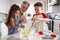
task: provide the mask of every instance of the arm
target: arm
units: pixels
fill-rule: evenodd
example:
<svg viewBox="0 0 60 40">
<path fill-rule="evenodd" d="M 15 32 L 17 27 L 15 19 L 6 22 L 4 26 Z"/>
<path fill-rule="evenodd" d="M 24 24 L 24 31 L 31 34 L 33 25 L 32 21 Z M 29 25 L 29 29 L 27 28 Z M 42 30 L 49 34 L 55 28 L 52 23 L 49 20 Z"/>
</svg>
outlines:
<svg viewBox="0 0 60 40">
<path fill-rule="evenodd" d="M 33 16 L 32 20 L 35 21 L 39 21 L 46 22 L 50 21 L 50 20 L 46 14 L 44 13 L 42 13 L 43 18 L 38 18 L 34 17 L 37 15 L 33 15 Z"/>
<path fill-rule="evenodd" d="M 42 12 L 43 18 L 40 19 L 44 22 L 47 22 L 51 20 L 49 19 L 47 14 L 43 13 Z"/>
<path fill-rule="evenodd" d="M 13 29 L 14 28 L 21 28 L 23 26 L 15 26 L 14 21 L 14 19 L 12 18 L 10 19 L 10 23 Z"/>
<path fill-rule="evenodd" d="M 51 20 L 47 18 L 39 18 L 41 19 L 37 19 L 37 21 L 47 22 Z"/>
<path fill-rule="evenodd" d="M 37 19 L 36 16 L 33 16 L 32 20 L 33 24 Z"/>
</svg>

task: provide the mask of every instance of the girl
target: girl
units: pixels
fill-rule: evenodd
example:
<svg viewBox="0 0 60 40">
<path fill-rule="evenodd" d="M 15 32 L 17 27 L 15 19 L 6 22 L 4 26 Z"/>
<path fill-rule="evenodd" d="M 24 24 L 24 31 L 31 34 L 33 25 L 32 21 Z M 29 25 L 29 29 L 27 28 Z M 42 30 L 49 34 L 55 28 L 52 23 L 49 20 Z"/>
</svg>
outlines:
<svg viewBox="0 0 60 40">
<path fill-rule="evenodd" d="M 23 25 L 19 26 L 19 24 L 20 22 L 18 17 L 20 13 L 20 9 L 18 5 L 14 4 L 13 4 L 10 9 L 9 12 L 9 14 L 6 25 L 8 26 L 9 34 L 17 33 L 18 32 L 18 28 L 19 28 L 23 27 L 21 28 L 25 27 Z"/>
</svg>

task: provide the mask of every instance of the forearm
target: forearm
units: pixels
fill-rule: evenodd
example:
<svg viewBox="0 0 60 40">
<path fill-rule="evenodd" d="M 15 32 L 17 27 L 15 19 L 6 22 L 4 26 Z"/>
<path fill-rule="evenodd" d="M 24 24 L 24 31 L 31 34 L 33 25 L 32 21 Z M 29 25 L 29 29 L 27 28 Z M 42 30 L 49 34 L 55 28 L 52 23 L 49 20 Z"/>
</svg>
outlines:
<svg viewBox="0 0 60 40">
<path fill-rule="evenodd" d="M 32 20 L 33 23 L 36 21 L 33 17 Z"/>
<path fill-rule="evenodd" d="M 38 20 L 38 18 L 33 21 L 38 21 L 47 22 L 51 20 L 47 18 L 39 18 Z"/>
<path fill-rule="evenodd" d="M 19 28 L 19 26 L 12 26 L 12 28 L 13 28 L 16 29 L 14 28 Z"/>
</svg>

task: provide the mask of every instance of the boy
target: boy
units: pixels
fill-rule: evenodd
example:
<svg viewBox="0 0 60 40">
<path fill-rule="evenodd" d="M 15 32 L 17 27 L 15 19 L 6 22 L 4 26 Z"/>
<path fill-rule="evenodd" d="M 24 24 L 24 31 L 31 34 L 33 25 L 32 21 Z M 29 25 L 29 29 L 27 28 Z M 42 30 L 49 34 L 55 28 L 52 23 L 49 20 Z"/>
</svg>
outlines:
<svg viewBox="0 0 60 40">
<path fill-rule="evenodd" d="M 42 12 L 43 7 L 42 3 L 38 2 L 35 4 L 34 5 L 34 6 L 36 14 L 33 15 L 33 19 L 32 20 L 34 21 L 39 20 L 37 21 L 42 21 L 47 22 L 48 20 L 49 22 L 48 17 L 45 13 Z"/>
<path fill-rule="evenodd" d="M 36 30 L 38 26 L 39 26 L 41 27 L 37 29 L 39 29 L 44 30 L 42 29 L 44 26 L 44 22 L 48 22 L 49 21 L 48 16 L 44 13 L 42 11 L 42 7 L 43 9 L 42 3 L 38 2 L 34 4 L 34 6 L 36 14 L 34 14 L 32 19 L 33 23 L 37 23 L 35 24 Z M 36 28 L 36 26 L 37 26 L 37 27 Z"/>
</svg>

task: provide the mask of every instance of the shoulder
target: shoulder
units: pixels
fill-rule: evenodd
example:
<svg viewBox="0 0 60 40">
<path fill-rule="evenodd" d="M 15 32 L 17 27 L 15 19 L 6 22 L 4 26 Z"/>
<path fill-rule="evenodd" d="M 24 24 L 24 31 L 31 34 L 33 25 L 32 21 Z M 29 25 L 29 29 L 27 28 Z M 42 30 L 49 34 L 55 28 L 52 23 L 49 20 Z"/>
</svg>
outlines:
<svg viewBox="0 0 60 40">
<path fill-rule="evenodd" d="M 39 14 L 34 14 L 33 17 L 38 15 Z"/>
<path fill-rule="evenodd" d="M 46 13 L 42 13 L 42 14 L 44 18 L 48 18 L 48 15 Z"/>
<path fill-rule="evenodd" d="M 44 15 L 48 15 L 46 13 L 42 13 Z"/>
<path fill-rule="evenodd" d="M 14 21 L 14 17 L 13 19 L 11 16 L 10 21 Z"/>
</svg>

